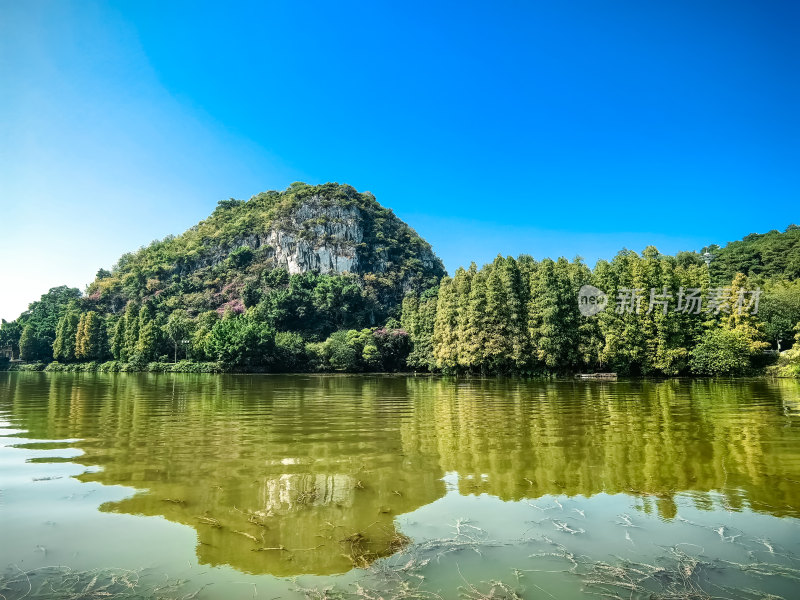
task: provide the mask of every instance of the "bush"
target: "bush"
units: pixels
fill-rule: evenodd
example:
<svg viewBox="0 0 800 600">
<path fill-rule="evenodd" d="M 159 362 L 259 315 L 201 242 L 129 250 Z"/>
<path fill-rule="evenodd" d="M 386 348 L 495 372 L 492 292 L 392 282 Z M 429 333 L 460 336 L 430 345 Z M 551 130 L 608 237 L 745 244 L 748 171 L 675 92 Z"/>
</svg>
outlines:
<svg viewBox="0 0 800 600">
<path fill-rule="evenodd" d="M 187 360 L 182 360 L 172 366 L 171 372 L 178 373 L 194 373 L 198 374 L 203 373 L 219 373 L 224 372 L 224 368 L 220 363 L 212 362 L 194 362 Z"/>
<path fill-rule="evenodd" d="M 104 373 L 121 372 L 123 363 L 115 360 L 111 360 L 113 361 L 108 361 L 99 365 L 98 371 Z"/>
<path fill-rule="evenodd" d="M 750 369 L 752 352 L 750 342 L 746 335 L 736 330 L 718 329 L 711 329 L 705 333 L 700 342 L 691 352 L 690 366 L 693 373 L 701 375 L 739 375 L 747 373 Z"/>
<path fill-rule="evenodd" d="M 237 367 L 263 365 L 267 357 L 272 354 L 275 333 L 270 327 L 242 316 L 235 316 L 228 314 L 225 318 L 215 323 L 208 337 L 208 348 L 213 357 L 227 367 Z"/>
<path fill-rule="evenodd" d="M 336 371 L 356 371 L 360 370 L 360 357 L 354 346 L 350 342 L 348 332 L 343 330 L 334 333 L 323 343 L 322 348 L 323 365 Z"/>
<path fill-rule="evenodd" d="M 27 372 L 31 372 L 44 371 L 46 367 L 46 363 L 40 362 L 35 363 L 21 364 L 14 364 L 10 365 L 8 370 L 13 371 Z"/>
<path fill-rule="evenodd" d="M 275 336 L 274 363 L 275 371 L 292 372 L 309 370 L 311 365 L 305 342 L 300 334 L 292 332 L 278 332 Z"/>
</svg>

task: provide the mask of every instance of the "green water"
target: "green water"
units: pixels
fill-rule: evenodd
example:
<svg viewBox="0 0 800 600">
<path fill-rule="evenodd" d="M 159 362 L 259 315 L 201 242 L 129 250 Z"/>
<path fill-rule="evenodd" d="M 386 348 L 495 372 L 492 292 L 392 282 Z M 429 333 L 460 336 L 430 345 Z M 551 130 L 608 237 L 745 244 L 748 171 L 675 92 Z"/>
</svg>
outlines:
<svg viewBox="0 0 800 600">
<path fill-rule="evenodd" d="M 257 376 L 0 373 L 0 594 L 5 597 L 330 598 L 582 598 L 590 593 L 623 598 L 800 598 L 800 383 L 793 381 L 538 382 L 381 376 Z"/>
</svg>

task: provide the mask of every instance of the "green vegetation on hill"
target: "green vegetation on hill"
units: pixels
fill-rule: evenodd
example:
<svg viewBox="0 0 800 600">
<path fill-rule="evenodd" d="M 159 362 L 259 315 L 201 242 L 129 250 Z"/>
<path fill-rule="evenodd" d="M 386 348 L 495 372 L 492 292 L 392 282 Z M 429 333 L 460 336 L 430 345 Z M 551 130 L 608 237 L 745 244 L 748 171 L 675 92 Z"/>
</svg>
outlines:
<svg viewBox="0 0 800 600">
<path fill-rule="evenodd" d="M 724 248 L 708 247 L 715 256 L 709 268 L 700 253 L 686 251 L 667 257 L 650 246 L 640 254 L 625 249 L 610 261 L 600 260 L 592 271 L 580 261 L 501 257 L 479 269 L 475 264 L 448 277 L 427 243 L 370 195 L 339 184 L 313 186 L 297 183 L 284 192 L 264 192 L 247 201 L 223 200 L 209 218 L 178 237 L 169 237 L 121 258 L 111 271 L 100 270 L 85 294 L 68 287 L 53 288 L 15 321 L 0 325 L 0 349 L 9 347 L 33 369 L 106 371 L 394 371 L 408 369 L 449 373 L 545 375 L 611 370 L 625 375 L 744 374 L 759 372 L 771 359 L 764 351 L 791 348 L 800 322 L 800 228 L 747 237 Z M 609 307 L 590 317 L 579 311 L 578 293 L 585 284 L 606 292 Z M 800 353 L 792 351 L 783 355 L 774 373 L 800 373 Z M 702 307 L 690 306 L 693 290 Z"/>
<path fill-rule="evenodd" d="M 730 242 L 724 247 L 713 245 L 703 249 L 715 255 L 710 267 L 712 280 L 717 284 L 732 280 L 737 273 L 762 279 L 800 279 L 800 227 L 791 224 L 784 232 L 773 230 L 764 234 L 751 233 L 741 240 Z"/>
<path fill-rule="evenodd" d="M 383 320 L 392 313 L 408 289 L 423 289 L 436 283 L 445 272 L 440 260 L 433 255 L 429 245 L 388 209 L 381 207 L 370 193 L 359 193 L 350 186 L 331 183 L 315 186 L 296 182 L 284 192 L 271 191 L 258 194 L 247 201 L 233 200 L 221 201 L 211 216 L 180 236 L 169 236 L 135 252 L 123 255 L 111 272 L 101 270 L 86 292 L 103 310 L 116 313 L 124 309 L 127 302 L 152 301 L 158 313 L 181 308 L 196 314 L 226 306 L 238 311 L 257 305 L 272 291 L 288 288 L 290 282 L 278 269 L 285 266 L 278 250 L 269 243 L 275 232 L 292 235 L 294 245 L 305 241 L 311 247 L 338 251 L 355 256 L 357 265 L 347 280 L 358 286 L 373 319 Z M 293 280 L 291 288 L 307 287 L 315 282 Z M 269 298 L 268 305 L 281 304 L 279 299 Z M 361 240 L 353 238 L 356 229 L 361 233 Z M 356 222 L 345 222 L 352 214 Z M 313 270 L 314 264 L 303 270 Z"/>
</svg>

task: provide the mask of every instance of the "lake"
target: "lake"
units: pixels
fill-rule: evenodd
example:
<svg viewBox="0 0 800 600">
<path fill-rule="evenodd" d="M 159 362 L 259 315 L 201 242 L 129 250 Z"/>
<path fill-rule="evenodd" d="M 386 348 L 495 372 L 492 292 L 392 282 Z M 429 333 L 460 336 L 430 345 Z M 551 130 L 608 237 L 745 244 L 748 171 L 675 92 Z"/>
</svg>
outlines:
<svg viewBox="0 0 800 600">
<path fill-rule="evenodd" d="M 6 598 L 468 598 L 582 598 L 593 594 L 614 598 L 795 598 L 800 596 L 800 382 L 787 380 L 537 381 L 396 376 L 71 374 L 0 373 L 0 594 Z"/>
</svg>

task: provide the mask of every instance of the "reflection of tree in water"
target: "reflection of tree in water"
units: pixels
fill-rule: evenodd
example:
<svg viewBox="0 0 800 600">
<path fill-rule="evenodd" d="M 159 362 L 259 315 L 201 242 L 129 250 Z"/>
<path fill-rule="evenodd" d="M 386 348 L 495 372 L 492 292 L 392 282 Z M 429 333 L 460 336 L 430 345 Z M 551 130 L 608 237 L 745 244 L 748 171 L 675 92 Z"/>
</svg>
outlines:
<svg viewBox="0 0 800 600">
<path fill-rule="evenodd" d="M 727 508 L 736 510 L 744 506 L 779 516 L 800 516 L 800 415 L 791 416 L 785 409 L 786 398 L 796 398 L 800 389 L 797 381 L 760 381 L 716 382 L 710 380 L 649 382 L 559 382 L 535 383 L 504 380 L 483 380 L 463 386 L 440 380 L 409 384 L 425 417 L 415 420 L 435 424 L 435 438 L 444 471 L 458 471 L 460 493 L 487 493 L 509 500 L 553 494 L 589 496 L 601 492 L 643 496 L 642 510 L 658 512 L 665 519 L 676 514 L 675 493 L 687 491 L 699 508 L 711 508 L 708 491 L 722 491 Z M 435 396 L 437 400 L 423 407 L 425 397 Z"/>
<path fill-rule="evenodd" d="M 342 572 L 396 551 L 406 540 L 395 530 L 394 519 L 444 495 L 443 473 L 458 471 L 460 493 L 488 493 L 507 500 L 558 494 L 626 493 L 640 496 L 642 509 L 673 518 L 676 492 L 688 492 L 699 507 L 711 508 L 710 490 L 721 491 L 729 508 L 747 505 L 770 514 L 798 516 L 800 505 L 800 422 L 785 410 L 785 398 L 797 398 L 798 382 L 538 382 L 382 377 L 262 377 L 33 374 L 5 381 L 14 423 L 41 439 L 80 438 L 81 464 L 103 466 L 102 472 L 84 475 L 82 479 L 135 487 L 142 492 L 130 498 L 102 506 L 107 511 L 160 516 L 193 527 L 198 533 L 198 558 L 207 565 L 228 564 L 243 571 L 281 575 Z"/>
<path fill-rule="evenodd" d="M 197 529 L 199 561 L 208 565 L 229 564 L 242 571 L 283 575 L 343 572 L 395 551 L 407 541 L 394 527 L 394 517 L 434 501 L 445 493 L 436 458 L 418 452 L 403 455 L 398 421 L 407 410 L 408 396 L 404 378 L 369 379 L 334 377 L 166 377 L 121 375 L 80 378 L 56 376 L 42 382 L 50 387 L 48 404 L 23 401 L 18 415 L 35 436 L 54 439 L 79 438 L 84 455 L 74 459 L 81 464 L 102 466 L 102 471 L 81 476 L 81 480 L 136 487 L 141 492 L 127 499 L 106 504 L 101 510 L 134 514 L 158 515 Z"/>
</svg>

